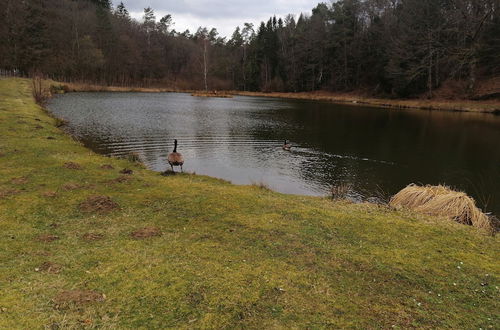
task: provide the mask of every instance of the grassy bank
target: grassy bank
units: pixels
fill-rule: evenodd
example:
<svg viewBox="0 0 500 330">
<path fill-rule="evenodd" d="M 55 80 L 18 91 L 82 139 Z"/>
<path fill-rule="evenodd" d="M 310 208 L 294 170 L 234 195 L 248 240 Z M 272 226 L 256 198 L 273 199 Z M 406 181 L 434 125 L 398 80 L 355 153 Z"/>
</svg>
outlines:
<svg viewBox="0 0 500 330">
<path fill-rule="evenodd" d="M 368 204 L 357 205 L 320 198 L 285 195 L 254 186 L 238 186 L 212 178 L 187 174 L 164 177 L 127 161 L 99 156 L 80 145 L 54 126 L 55 121 L 33 102 L 28 80 L 0 80 L 0 286 L 0 328 L 80 327 L 217 328 L 249 327 L 254 328 L 342 328 L 490 328 L 499 323 L 499 238 L 482 234 L 475 229 L 436 218 L 425 217 Z M 120 174 L 124 168 L 133 170 L 132 174 Z"/>
<path fill-rule="evenodd" d="M 92 84 L 84 83 L 63 83 L 52 81 L 47 81 L 49 85 L 57 87 L 59 91 L 68 92 L 136 92 L 149 93 L 172 92 L 188 92 L 190 91 L 179 90 L 172 88 L 154 88 L 136 87 L 114 86 L 109 86 Z"/>
<path fill-rule="evenodd" d="M 285 98 L 326 101 L 336 103 L 355 105 L 359 105 L 388 108 L 403 109 L 412 109 L 435 110 L 469 112 L 492 113 L 500 113 L 500 101 L 484 101 L 462 100 L 426 99 L 387 99 L 366 97 L 353 93 L 334 93 L 319 91 L 317 92 L 283 93 L 274 92 L 270 93 L 254 92 L 234 92 L 238 95 L 253 96 L 261 96 L 279 98 Z"/>
</svg>

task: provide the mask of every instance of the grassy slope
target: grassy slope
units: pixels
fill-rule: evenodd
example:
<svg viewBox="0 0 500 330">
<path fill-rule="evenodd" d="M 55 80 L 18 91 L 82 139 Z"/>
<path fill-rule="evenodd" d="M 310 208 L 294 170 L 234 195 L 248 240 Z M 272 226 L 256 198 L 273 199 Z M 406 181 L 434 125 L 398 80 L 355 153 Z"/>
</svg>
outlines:
<svg viewBox="0 0 500 330">
<path fill-rule="evenodd" d="M 164 177 L 122 160 L 106 158 L 90 152 L 53 126 L 54 120 L 32 102 L 28 80 L 0 80 L 0 196 L 0 273 L 0 328 L 33 328 L 42 326 L 107 327 L 293 327 L 420 327 L 485 328 L 499 324 L 499 239 L 478 233 L 475 229 L 435 219 L 400 213 L 372 205 L 356 205 L 319 198 L 284 195 L 251 186 L 238 186 L 204 176 L 186 175 Z M 108 195 L 122 207 L 108 214 L 82 213 L 78 205 L 90 195 Z M 60 292 L 72 289 L 92 290 L 107 295 L 103 302 L 57 303 L 53 300 Z M 164 235 L 141 240 L 131 238 L 130 232 L 147 226 L 158 226 Z M 120 177 L 118 171 L 126 166 L 135 170 L 131 181 L 111 184 L 104 181 Z M 62 265 L 62 270 L 56 274 L 34 270 L 47 261 Z M 43 234 L 57 235 L 61 239 L 51 242 L 40 242 L 37 237 Z M 86 232 L 103 234 L 100 240 L 86 241 L 82 237 Z M 66 169 L 62 165 L 70 160 L 82 165 L 82 170 Z M 85 187 L 67 191 L 61 187 L 68 183 L 77 183 Z M 113 164 L 114 170 L 100 169 L 101 164 Z M 56 192 L 55 198 L 43 196 L 49 190 Z"/>
</svg>

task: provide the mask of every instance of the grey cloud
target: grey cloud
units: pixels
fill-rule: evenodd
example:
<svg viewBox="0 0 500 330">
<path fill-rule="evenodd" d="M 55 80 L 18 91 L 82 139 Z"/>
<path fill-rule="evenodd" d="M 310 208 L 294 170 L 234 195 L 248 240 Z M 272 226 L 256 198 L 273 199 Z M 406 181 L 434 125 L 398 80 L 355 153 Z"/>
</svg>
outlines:
<svg viewBox="0 0 500 330">
<path fill-rule="evenodd" d="M 149 6 L 158 11 L 167 12 L 175 14 L 188 14 L 199 17 L 216 18 L 257 17 L 268 14 L 273 14 L 284 15 L 288 13 L 299 13 L 305 10 L 309 11 L 320 1 L 316 0 L 291 0 L 287 1 L 281 0 L 238 0 L 234 1 L 216 0 L 126 0 L 122 0 L 129 10 L 137 12 Z M 115 0 L 115 6 L 119 1 Z"/>
<path fill-rule="evenodd" d="M 151 7 L 155 10 L 158 18 L 168 13 L 172 15 L 175 23 L 174 28 L 179 31 L 184 31 L 186 28 L 193 32 L 199 26 L 216 27 L 222 36 L 230 37 L 236 26 L 241 26 L 246 22 L 251 22 L 258 26 L 260 22 L 266 20 L 272 15 L 283 16 L 290 14 L 299 14 L 302 12 L 309 12 L 321 0 L 239 0 L 233 1 L 215 0 L 122 0 L 127 8 L 135 18 L 140 19 L 144 8 Z M 120 0 L 113 0 L 116 7 Z"/>
</svg>

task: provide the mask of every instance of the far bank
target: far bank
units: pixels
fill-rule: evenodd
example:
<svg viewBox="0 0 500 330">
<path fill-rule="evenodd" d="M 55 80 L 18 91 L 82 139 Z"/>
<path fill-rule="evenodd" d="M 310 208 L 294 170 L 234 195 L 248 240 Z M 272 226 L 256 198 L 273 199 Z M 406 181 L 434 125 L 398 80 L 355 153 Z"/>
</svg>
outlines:
<svg viewBox="0 0 500 330">
<path fill-rule="evenodd" d="M 500 101 L 496 100 L 472 100 L 462 99 L 458 100 L 438 99 L 397 99 L 368 97 L 356 92 L 349 93 L 321 91 L 303 92 L 261 92 L 239 91 L 218 91 L 218 93 L 214 93 L 212 97 L 218 97 L 218 94 L 225 95 L 231 94 L 236 95 L 259 97 L 265 97 L 322 101 L 357 106 L 366 106 L 397 109 L 413 109 L 485 113 L 500 114 Z M 51 82 L 52 88 L 58 92 L 138 92 L 149 93 L 176 92 L 195 93 L 200 91 L 171 88 L 159 87 L 138 87 L 116 86 L 109 86 L 80 83 L 67 83 Z"/>
</svg>

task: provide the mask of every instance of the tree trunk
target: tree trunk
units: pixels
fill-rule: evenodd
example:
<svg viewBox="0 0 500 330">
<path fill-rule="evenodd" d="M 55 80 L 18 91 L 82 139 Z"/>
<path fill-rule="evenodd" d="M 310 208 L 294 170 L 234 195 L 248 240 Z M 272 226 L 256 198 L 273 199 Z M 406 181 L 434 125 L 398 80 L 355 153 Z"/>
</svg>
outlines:
<svg viewBox="0 0 500 330">
<path fill-rule="evenodd" d="M 428 97 L 430 100 L 433 96 L 433 92 L 432 90 L 433 86 L 432 71 L 433 63 L 432 44 L 432 35 L 430 31 L 429 30 L 428 49 L 428 56 L 429 60 L 428 65 L 428 83 L 427 81 L 428 89 Z"/>
<path fill-rule="evenodd" d="M 476 85 L 476 59 L 475 57 L 471 60 L 470 65 L 470 70 L 469 81 L 468 90 L 469 96 L 471 96 L 475 93 L 474 92 Z"/>
<path fill-rule="evenodd" d="M 206 45 L 207 40 L 205 38 L 204 43 L 204 51 L 203 55 L 204 63 L 204 81 L 205 91 L 208 91 L 207 76 L 207 43 Z"/>
</svg>

